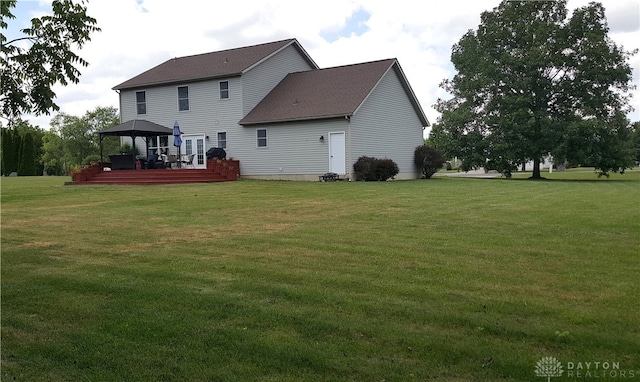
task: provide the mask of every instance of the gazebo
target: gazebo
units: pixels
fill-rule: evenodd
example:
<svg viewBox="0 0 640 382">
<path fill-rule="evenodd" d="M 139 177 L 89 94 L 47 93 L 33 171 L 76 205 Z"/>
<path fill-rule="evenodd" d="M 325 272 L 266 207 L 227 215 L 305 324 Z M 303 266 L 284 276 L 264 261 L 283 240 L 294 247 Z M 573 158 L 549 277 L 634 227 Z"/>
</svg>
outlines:
<svg viewBox="0 0 640 382">
<path fill-rule="evenodd" d="M 169 128 L 146 120 L 134 119 L 98 132 L 100 139 L 100 154 L 101 162 L 104 162 L 102 141 L 105 136 L 127 136 L 132 138 L 133 147 L 135 148 L 135 137 L 142 137 L 169 136 L 173 134 L 173 130 Z"/>
</svg>

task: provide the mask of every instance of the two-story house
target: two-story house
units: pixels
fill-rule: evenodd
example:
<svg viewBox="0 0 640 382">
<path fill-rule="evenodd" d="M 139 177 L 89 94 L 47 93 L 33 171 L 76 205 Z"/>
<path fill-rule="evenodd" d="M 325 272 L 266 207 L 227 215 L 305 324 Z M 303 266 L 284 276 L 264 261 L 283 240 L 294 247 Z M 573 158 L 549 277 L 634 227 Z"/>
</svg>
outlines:
<svg viewBox="0 0 640 382">
<path fill-rule="evenodd" d="M 206 166 L 205 152 L 212 147 L 223 147 L 228 156 L 240 161 L 240 173 L 245 178 L 317 180 L 320 175 L 331 171 L 351 178 L 353 163 L 362 155 L 395 160 L 399 167 L 398 179 L 416 178 L 420 175 L 413 163 L 414 148 L 423 143 L 423 130 L 429 123 L 397 60 L 391 59 L 332 68 L 320 69 L 295 38 L 263 44 L 171 59 L 114 87 L 120 97 L 121 121 L 143 119 L 170 127 L 177 121 L 183 134 L 181 153 L 196 153 L 195 168 Z M 170 137 L 158 137 L 146 142 L 149 149 L 160 153 L 175 152 Z"/>
</svg>

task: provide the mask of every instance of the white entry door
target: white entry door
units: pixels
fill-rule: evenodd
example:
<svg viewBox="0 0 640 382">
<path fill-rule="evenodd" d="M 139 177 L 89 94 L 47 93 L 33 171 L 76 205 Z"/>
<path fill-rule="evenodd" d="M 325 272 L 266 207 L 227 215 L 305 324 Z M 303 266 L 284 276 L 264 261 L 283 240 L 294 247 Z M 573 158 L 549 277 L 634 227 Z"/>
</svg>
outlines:
<svg viewBox="0 0 640 382">
<path fill-rule="evenodd" d="M 332 172 L 343 175 L 346 174 L 346 154 L 345 145 L 346 141 L 344 132 L 338 132 L 334 133 L 329 133 L 329 171 Z"/>
<path fill-rule="evenodd" d="M 193 161 L 193 168 L 206 168 L 206 158 L 205 139 L 205 135 L 183 135 L 182 138 L 183 140 L 181 148 L 181 154 L 186 155 L 195 154 Z"/>
</svg>

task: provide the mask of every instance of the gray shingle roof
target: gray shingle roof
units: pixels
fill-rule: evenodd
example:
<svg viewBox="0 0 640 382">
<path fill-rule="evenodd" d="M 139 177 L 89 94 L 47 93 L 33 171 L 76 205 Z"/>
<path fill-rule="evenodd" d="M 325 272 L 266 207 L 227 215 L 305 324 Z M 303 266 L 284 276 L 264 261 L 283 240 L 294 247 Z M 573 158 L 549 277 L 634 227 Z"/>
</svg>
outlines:
<svg viewBox="0 0 640 382">
<path fill-rule="evenodd" d="M 173 129 L 145 120 L 134 119 L 118 125 L 99 131 L 99 135 L 114 136 L 136 136 L 138 137 L 147 136 L 173 135 Z"/>
<path fill-rule="evenodd" d="M 425 126 L 429 124 L 395 58 L 373 62 L 293 73 L 288 75 L 252 110 L 238 123 L 242 125 L 247 125 L 352 116 L 382 78 L 393 67 L 399 75 L 417 113 Z"/>
<path fill-rule="evenodd" d="M 294 44 L 310 62 L 313 67 L 318 67 L 305 52 L 295 38 L 251 46 L 189 56 L 181 57 L 171 59 L 124 82 L 114 87 L 113 90 L 119 90 L 187 82 L 240 75 L 244 72 L 271 55 L 289 45 Z"/>
</svg>

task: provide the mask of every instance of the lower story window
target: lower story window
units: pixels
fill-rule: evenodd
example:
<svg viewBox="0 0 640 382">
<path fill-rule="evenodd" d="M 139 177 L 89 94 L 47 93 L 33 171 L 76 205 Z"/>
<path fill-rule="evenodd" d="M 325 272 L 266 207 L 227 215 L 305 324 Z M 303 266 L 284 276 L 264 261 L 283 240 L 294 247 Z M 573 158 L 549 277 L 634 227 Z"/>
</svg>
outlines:
<svg viewBox="0 0 640 382">
<path fill-rule="evenodd" d="M 218 132 L 217 134 L 217 138 L 218 148 L 223 148 L 223 149 L 227 148 L 227 139 L 226 132 Z"/>
<path fill-rule="evenodd" d="M 257 147 L 267 147 L 267 130 L 265 129 L 258 129 L 257 132 Z"/>
</svg>

